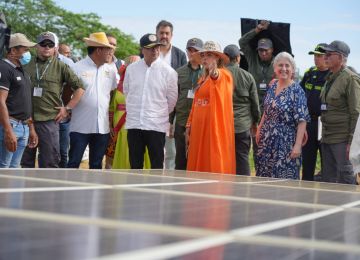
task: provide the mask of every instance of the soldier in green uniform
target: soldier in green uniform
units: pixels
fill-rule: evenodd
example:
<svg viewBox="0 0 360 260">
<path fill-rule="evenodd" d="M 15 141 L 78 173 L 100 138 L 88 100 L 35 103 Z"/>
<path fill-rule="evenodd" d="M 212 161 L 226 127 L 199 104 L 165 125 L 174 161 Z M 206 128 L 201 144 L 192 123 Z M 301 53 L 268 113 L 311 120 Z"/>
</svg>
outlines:
<svg viewBox="0 0 360 260">
<path fill-rule="evenodd" d="M 322 181 L 338 183 L 354 183 L 353 168 L 349 159 L 349 151 L 360 110 L 360 79 L 358 75 L 349 70 L 346 66 L 347 58 L 350 52 L 350 48 L 345 42 L 339 41 L 334 41 L 322 48 L 326 51 L 325 57 L 330 73 L 321 92 L 321 111 L 322 133 L 321 147 L 322 151 Z"/>
<path fill-rule="evenodd" d="M 259 100 L 260 108 L 263 112 L 262 104 L 263 106 L 263 100 L 265 96 L 268 85 L 274 77 L 273 62 L 274 57 L 273 56 L 273 44 L 271 40 L 267 38 L 263 38 L 258 41 L 257 49 L 256 50 L 251 47 L 250 43 L 253 38 L 262 31 L 268 29 L 269 25 L 269 21 L 265 21 L 263 20 L 252 30 L 245 34 L 240 38 L 239 43 L 240 47 L 244 54 L 247 60 L 248 64 L 248 72 L 254 77 L 257 88 Z M 254 159 L 256 163 L 257 145 L 255 139 L 255 133 L 252 133 L 252 140 L 254 156 Z"/>
<path fill-rule="evenodd" d="M 249 153 L 251 142 L 251 130 L 256 133 L 258 123 L 261 117 L 257 90 L 255 81 L 252 75 L 239 67 L 241 50 L 235 45 L 229 45 L 225 47 L 224 52 L 229 58 L 230 62 L 227 67 L 230 71 L 232 73 L 234 85 L 233 100 L 234 122 L 235 130 L 235 142 L 236 164 L 236 175 L 250 175 L 249 158 Z"/>
<path fill-rule="evenodd" d="M 321 114 L 320 106 L 321 107 L 320 93 L 325 83 L 326 77 L 329 73 L 329 71 L 325 62 L 325 52 L 322 48 L 327 44 L 321 43 L 316 46 L 314 50 L 309 52 L 309 55 L 314 55 L 314 61 L 315 65 L 306 71 L 300 84 L 304 90 L 307 98 L 307 104 L 311 120 L 307 125 L 308 140 L 302 151 L 302 179 L 305 180 L 313 181 L 317 157 L 317 153 L 320 148 L 320 142 L 318 138 L 318 120 Z"/>
<path fill-rule="evenodd" d="M 189 114 L 191 110 L 195 89 L 198 84 L 198 80 L 201 74 L 202 70 L 198 60 L 196 60 L 191 56 L 203 48 L 203 43 L 201 39 L 193 38 L 188 40 L 186 47 L 186 51 L 189 61 L 188 63 L 177 69 L 178 77 L 178 99 L 174 113 L 174 117 L 176 114 L 176 120 L 175 125 L 174 136 L 176 149 L 175 164 L 175 170 L 186 170 L 187 165 L 187 161 L 185 139 L 185 128 Z"/>
</svg>

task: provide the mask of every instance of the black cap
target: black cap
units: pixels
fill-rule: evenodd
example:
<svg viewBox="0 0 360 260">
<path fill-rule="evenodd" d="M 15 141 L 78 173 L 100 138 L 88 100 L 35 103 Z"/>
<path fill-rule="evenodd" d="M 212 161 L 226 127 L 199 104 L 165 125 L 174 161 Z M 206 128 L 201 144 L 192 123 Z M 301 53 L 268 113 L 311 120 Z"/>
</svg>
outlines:
<svg viewBox="0 0 360 260">
<path fill-rule="evenodd" d="M 201 39 L 197 38 L 192 38 L 187 41 L 186 49 L 191 48 L 193 48 L 199 51 L 202 50 L 203 46 L 203 41 Z"/>
<path fill-rule="evenodd" d="M 244 55 L 241 51 L 237 45 L 232 44 L 227 46 L 226 46 L 223 51 L 227 56 L 229 56 L 230 59 L 233 59 L 240 55 Z"/>
<path fill-rule="evenodd" d="M 140 42 L 140 47 L 143 48 L 152 48 L 159 45 L 163 45 L 162 43 L 158 41 L 158 39 L 156 35 L 151 33 L 148 33 L 141 37 Z"/>
<path fill-rule="evenodd" d="M 345 42 L 336 40 L 332 42 L 321 48 L 328 52 L 337 52 L 345 56 L 347 58 L 350 53 L 350 49 L 348 45 Z"/>
<path fill-rule="evenodd" d="M 315 55 L 313 54 L 323 55 L 325 54 L 325 50 L 323 48 L 327 46 L 327 44 L 325 43 L 321 43 L 317 45 L 313 51 L 308 52 L 309 55 Z"/>
<path fill-rule="evenodd" d="M 37 43 L 40 43 L 46 40 L 48 40 L 52 42 L 56 45 L 57 43 L 56 39 L 56 35 L 54 33 L 50 32 L 44 32 L 40 34 L 37 38 Z"/>
</svg>

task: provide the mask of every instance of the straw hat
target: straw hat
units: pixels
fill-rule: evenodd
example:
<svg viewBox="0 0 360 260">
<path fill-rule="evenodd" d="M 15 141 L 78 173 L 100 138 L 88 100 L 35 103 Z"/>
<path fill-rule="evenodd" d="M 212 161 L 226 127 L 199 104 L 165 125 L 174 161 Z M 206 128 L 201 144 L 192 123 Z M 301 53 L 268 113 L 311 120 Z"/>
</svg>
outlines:
<svg viewBox="0 0 360 260">
<path fill-rule="evenodd" d="M 213 53 L 223 60 L 225 64 L 229 63 L 229 57 L 222 52 L 219 44 L 213 41 L 206 41 L 203 46 L 203 47 L 200 51 L 193 54 L 193 57 L 199 61 L 201 60 L 201 58 L 200 54 L 203 53 L 208 52 Z"/>
<path fill-rule="evenodd" d="M 105 33 L 103 32 L 97 32 L 95 33 L 90 34 L 89 38 L 86 38 L 86 37 L 83 39 L 88 47 L 108 47 L 114 49 L 116 48 L 110 44 Z"/>
</svg>

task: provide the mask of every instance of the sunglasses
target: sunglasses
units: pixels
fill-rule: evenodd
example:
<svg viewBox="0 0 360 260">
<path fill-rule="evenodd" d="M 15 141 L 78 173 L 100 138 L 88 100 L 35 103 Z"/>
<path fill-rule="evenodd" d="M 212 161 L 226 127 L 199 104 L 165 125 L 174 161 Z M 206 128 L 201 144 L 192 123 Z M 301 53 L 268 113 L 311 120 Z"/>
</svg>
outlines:
<svg viewBox="0 0 360 260">
<path fill-rule="evenodd" d="M 55 47 L 55 44 L 50 42 L 42 42 L 38 44 L 40 45 L 40 46 L 44 48 L 46 47 L 53 48 Z"/>
</svg>

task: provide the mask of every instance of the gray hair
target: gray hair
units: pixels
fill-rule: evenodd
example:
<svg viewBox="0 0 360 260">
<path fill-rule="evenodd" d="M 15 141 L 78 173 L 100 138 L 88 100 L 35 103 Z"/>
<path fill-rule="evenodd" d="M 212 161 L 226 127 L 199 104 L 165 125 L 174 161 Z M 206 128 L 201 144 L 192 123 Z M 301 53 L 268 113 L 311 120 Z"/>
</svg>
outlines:
<svg viewBox="0 0 360 260">
<path fill-rule="evenodd" d="M 296 69 L 296 64 L 294 59 L 292 55 L 286 52 L 280 52 L 279 55 L 278 53 L 274 59 L 273 66 L 275 70 L 276 65 L 281 61 L 279 60 L 284 60 L 284 59 L 288 61 L 291 65 L 293 69 L 294 73 Z"/>
</svg>

